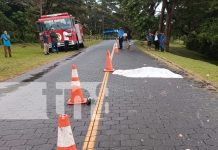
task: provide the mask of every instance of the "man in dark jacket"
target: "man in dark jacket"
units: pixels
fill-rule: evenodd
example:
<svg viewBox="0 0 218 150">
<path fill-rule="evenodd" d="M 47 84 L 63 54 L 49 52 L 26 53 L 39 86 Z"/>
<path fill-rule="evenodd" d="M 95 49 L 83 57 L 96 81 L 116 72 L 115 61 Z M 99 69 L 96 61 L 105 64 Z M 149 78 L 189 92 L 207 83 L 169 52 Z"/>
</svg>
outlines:
<svg viewBox="0 0 218 150">
<path fill-rule="evenodd" d="M 127 33 L 127 36 L 128 48 L 127 48 L 129 51 L 132 44 L 132 37 L 130 29 Z"/>
<path fill-rule="evenodd" d="M 56 32 L 55 33 L 54 28 L 52 28 L 51 31 L 50 35 L 52 44 L 52 51 L 58 53 L 58 44 L 57 46 L 58 40 L 58 36 Z"/>
<path fill-rule="evenodd" d="M 46 32 L 44 32 L 42 36 L 43 38 L 44 52 L 45 55 L 49 55 L 49 45 L 48 36 Z"/>
</svg>

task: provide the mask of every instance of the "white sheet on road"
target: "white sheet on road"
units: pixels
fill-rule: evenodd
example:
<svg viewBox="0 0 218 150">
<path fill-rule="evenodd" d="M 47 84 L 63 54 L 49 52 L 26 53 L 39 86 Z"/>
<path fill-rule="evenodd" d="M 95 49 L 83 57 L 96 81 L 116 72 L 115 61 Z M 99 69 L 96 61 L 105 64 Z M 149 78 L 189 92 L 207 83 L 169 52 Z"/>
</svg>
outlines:
<svg viewBox="0 0 218 150">
<path fill-rule="evenodd" d="M 141 68 L 126 70 L 117 70 L 113 72 L 114 75 L 118 75 L 131 78 L 184 78 L 181 75 L 177 74 L 174 73 L 169 70 L 163 68 L 147 67 L 143 67 Z"/>
</svg>

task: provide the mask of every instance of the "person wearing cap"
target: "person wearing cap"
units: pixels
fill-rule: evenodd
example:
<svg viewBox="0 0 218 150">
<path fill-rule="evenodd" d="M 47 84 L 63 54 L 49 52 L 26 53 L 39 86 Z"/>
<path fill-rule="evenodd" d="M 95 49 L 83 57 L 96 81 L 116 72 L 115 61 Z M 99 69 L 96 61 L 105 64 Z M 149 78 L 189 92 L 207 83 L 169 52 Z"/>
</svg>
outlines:
<svg viewBox="0 0 218 150">
<path fill-rule="evenodd" d="M 121 26 L 118 31 L 119 47 L 119 49 L 122 49 L 123 47 L 123 39 L 124 31 Z"/>
<path fill-rule="evenodd" d="M 4 50 L 6 59 L 7 58 L 9 54 L 9 57 L 12 57 L 11 53 L 11 49 L 10 45 L 11 47 L 10 36 L 7 32 L 8 31 L 4 31 L 4 34 L 1 35 L 1 39 L 3 40 Z"/>
<path fill-rule="evenodd" d="M 58 40 L 58 36 L 56 32 L 55 33 L 54 28 L 51 28 L 51 33 L 50 34 L 52 45 L 52 51 L 58 53 L 58 44 L 57 46 Z"/>
</svg>

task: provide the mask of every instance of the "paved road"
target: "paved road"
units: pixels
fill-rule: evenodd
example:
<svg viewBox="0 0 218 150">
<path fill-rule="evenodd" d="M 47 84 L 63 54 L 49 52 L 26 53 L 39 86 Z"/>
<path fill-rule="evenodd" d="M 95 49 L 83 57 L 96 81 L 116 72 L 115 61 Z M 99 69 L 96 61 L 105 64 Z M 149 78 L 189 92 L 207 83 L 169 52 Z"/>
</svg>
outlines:
<svg viewBox="0 0 218 150">
<path fill-rule="evenodd" d="M 118 150 L 185 150 L 218 150 L 218 98 L 212 93 L 203 89 L 198 88 L 196 83 L 185 79 L 155 79 L 147 78 L 135 79 L 112 75 L 109 79 L 107 96 L 104 105 L 110 107 L 103 107 L 102 114 L 95 143 L 95 150 L 107 150 L 111 149 Z M 94 97 L 97 96 L 103 76 L 103 70 L 105 62 L 105 48 L 112 48 L 113 41 L 106 41 L 90 48 L 76 57 L 56 63 L 52 67 L 42 68 L 46 73 L 35 73 L 41 69 L 31 72 L 38 75 L 32 77 L 27 74 L 12 80 L 8 83 L 1 83 L 0 102 L 0 150 L 52 150 L 56 148 L 57 134 L 57 113 L 65 112 L 71 116 L 71 123 L 75 140 L 77 144 L 77 148 L 81 150 L 85 138 L 90 121 L 91 106 L 82 106 L 82 119 L 74 118 L 74 112 L 75 108 L 64 105 L 69 95 L 68 85 L 71 75 L 71 63 L 77 64 L 80 78 L 85 89 L 85 95 Z M 132 52 L 124 50 L 113 57 L 114 69 L 131 69 L 145 66 L 160 67 L 164 67 L 150 57 L 145 55 L 134 47 Z M 15 83 L 23 80 L 32 82 L 19 83 Z M 19 118 L 19 120 L 14 119 Z"/>
</svg>

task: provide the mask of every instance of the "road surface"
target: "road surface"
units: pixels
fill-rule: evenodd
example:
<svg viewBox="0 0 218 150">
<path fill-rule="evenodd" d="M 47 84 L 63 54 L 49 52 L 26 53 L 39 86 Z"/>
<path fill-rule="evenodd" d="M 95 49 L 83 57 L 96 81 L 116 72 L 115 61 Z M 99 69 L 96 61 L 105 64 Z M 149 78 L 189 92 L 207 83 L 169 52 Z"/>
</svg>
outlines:
<svg viewBox="0 0 218 150">
<path fill-rule="evenodd" d="M 92 142 L 95 150 L 182 150 L 218 150 L 218 99 L 216 95 L 209 91 L 199 88 L 196 82 L 187 79 L 155 78 L 131 78 L 115 75 L 110 75 L 99 122 L 97 127 L 95 140 Z M 66 106 L 66 102 L 69 97 L 69 93 L 71 76 L 71 65 L 76 63 L 78 70 L 80 80 L 84 89 L 84 94 L 86 97 L 90 96 L 96 99 L 104 76 L 105 56 L 107 48 L 112 49 L 114 41 L 104 41 L 104 42 L 86 49 L 82 53 L 77 56 L 56 62 L 32 71 L 28 73 L 0 84 L 0 150 L 52 150 L 56 149 L 57 140 L 58 114 L 63 113 L 69 114 L 77 149 L 82 149 L 90 123 L 92 111 L 96 105 L 88 106 L 84 105 L 81 107 Z M 115 69 L 132 69 L 144 67 L 151 67 L 162 68 L 165 66 L 133 47 L 132 51 L 122 50 L 113 56 L 113 64 Z M 78 114 L 79 110 L 81 110 L 82 114 Z"/>
</svg>

